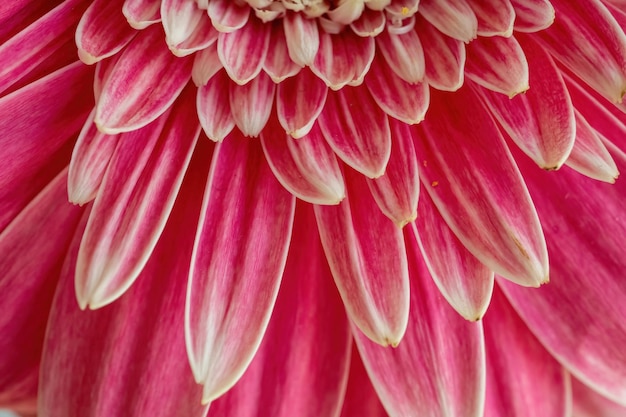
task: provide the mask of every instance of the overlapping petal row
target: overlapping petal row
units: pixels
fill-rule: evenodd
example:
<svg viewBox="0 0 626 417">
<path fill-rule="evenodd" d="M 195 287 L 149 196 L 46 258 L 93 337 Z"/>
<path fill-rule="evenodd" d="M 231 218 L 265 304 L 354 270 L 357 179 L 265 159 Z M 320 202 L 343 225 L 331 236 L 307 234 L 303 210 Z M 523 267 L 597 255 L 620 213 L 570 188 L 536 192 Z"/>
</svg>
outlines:
<svg viewBox="0 0 626 417">
<path fill-rule="evenodd" d="M 265 385 L 290 390 L 288 381 L 302 380 L 305 367 L 295 359 L 307 343 L 281 346 L 279 340 L 296 340 L 299 326 L 308 326 L 310 339 L 329 331 L 308 314 L 328 301 L 334 336 L 303 356 L 316 363 L 333 359 L 333 373 L 319 372 L 307 398 L 335 391 L 328 403 L 285 406 L 279 390 L 270 395 L 274 415 L 301 407 L 312 415 L 340 415 L 361 415 L 348 394 L 371 389 L 356 358 L 349 370 L 347 358 L 360 356 L 387 413 L 391 415 L 502 415 L 534 398 L 554 416 L 564 414 L 571 392 L 570 373 L 617 403 L 626 404 L 626 356 L 617 347 L 626 342 L 623 311 L 602 303 L 602 324 L 590 319 L 582 332 L 577 308 L 590 313 L 609 293 L 618 306 L 626 295 L 626 287 L 612 278 L 626 267 L 615 237 L 622 235 L 623 221 L 611 235 L 595 237 L 597 225 L 577 223 L 577 216 L 599 216 L 598 225 L 621 216 L 618 204 L 601 207 L 604 192 L 618 202 L 621 185 L 610 189 L 571 172 L 612 184 L 626 161 L 622 97 L 626 91 L 626 16 L 618 3 L 522 0 L 489 2 L 465 0 L 306 2 L 276 1 L 68 0 L 48 11 L 44 2 L 16 2 L 17 16 L 0 34 L 6 41 L 0 48 L 0 121 L 46 92 L 46 101 L 17 125 L 2 126 L 8 137 L 34 138 L 4 150 L 17 162 L 3 169 L 4 191 L 1 243 L 27 242 L 27 234 L 16 225 L 28 219 L 33 228 L 53 221 L 66 231 L 57 245 L 41 242 L 40 255 L 59 262 L 38 267 L 10 258 L 21 270 L 35 267 L 42 279 L 53 271 L 62 278 L 52 309 L 44 359 L 40 405 L 51 415 L 70 415 L 74 385 L 54 382 L 73 352 L 82 352 L 81 363 L 96 362 L 105 368 L 136 360 L 127 381 L 139 379 L 145 367 L 154 379 L 175 376 L 184 382 L 163 392 L 192 415 L 206 411 L 196 400 L 201 397 L 215 416 L 254 414 L 237 396 L 257 395 Z M 98 401 L 84 405 L 84 415 L 133 409 L 145 412 L 154 392 L 120 404 L 109 387 L 118 376 L 107 372 L 97 375 Z M 68 349 L 59 341 L 78 338 L 93 327 L 133 341 L 126 349 L 106 357 L 83 341 Z M 180 364 L 161 370 L 152 369 L 156 358 L 142 356 L 141 345 L 175 340 L 167 352 L 188 357 L 197 387 Z M 36 204 L 52 205 L 66 180 L 71 202 L 86 206 L 42 216 Z M 287 377 L 262 371 L 279 348 L 292 363 Z M 571 253 L 581 249 L 603 260 L 600 270 L 580 270 Z M 80 103 L 63 103 L 63 90 L 94 88 Z M 142 306 L 141 295 L 171 291 L 158 305 Z M 563 189 L 586 196 L 592 202 L 571 208 Z M 105 308 L 78 319 L 68 287 L 82 308 Z M 511 337 L 528 362 L 521 366 L 506 345 Z M 515 284 L 537 287 L 550 279 L 553 283 L 537 297 Z M 523 368 L 520 392 L 499 391 L 494 386 L 510 386 Z M 83 320 L 82 328 L 64 328 L 60 316 Z M 175 311 L 158 327 L 146 316 Z M 493 295 L 494 322 L 480 322 Z M 73 63 L 73 31 L 81 60 L 96 69 Z M 29 373 L 15 392 L 27 391 L 37 378 Z M 78 381 L 95 377 L 76 367 L 69 378 Z M 37 139 L 43 130 L 56 132 L 43 148 Z M 144 341 L 135 327 L 149 327 L 156 334 Z M 42 292 L 37 304 L 50 305 L 53 299 Z M 15 297 L 26 305 L 36 303 L 24 293 Z M 141 317 L 131 325 L 124 321 L 128 314 Z M 73 147 L 69 169 L 62 161 Z M 557 178 L 543 170 L 563 169 Z M 588 390 L 574 379 L 574 389 Z"/>
</svg>

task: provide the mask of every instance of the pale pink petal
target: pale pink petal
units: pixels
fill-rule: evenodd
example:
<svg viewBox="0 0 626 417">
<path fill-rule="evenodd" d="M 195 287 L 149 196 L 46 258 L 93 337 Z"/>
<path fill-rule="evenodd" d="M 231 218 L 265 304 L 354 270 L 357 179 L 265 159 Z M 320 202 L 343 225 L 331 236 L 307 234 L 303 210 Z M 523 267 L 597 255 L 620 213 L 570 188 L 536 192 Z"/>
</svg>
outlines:
<svg viewBox="0 0 626 417">
<path fill-rule="evenodd" d="M 524 417 L 532 415 L 547 417 L 559 417 L 568 416 L 571 408 L 571 390 L 570 375 L 545 349 L 528 329 L 508 302 L 500 290 L 496 287 L 488 312 L 483 321 L 487 359 L 486 407 L 484 417 Z"/>
<path fill-rule="evenodd" d="M 99 132 L 93 122 L 96 111 L 92 111 L 79 135 L 76 143 L 73 149 L 68 175 L 67 186 L 69 201 L 75 204 L 83 205 L 91 201 L 95 198 L 114 151 L 118 143 L 118 135 L 107 135 Z"/>
<path fill-rule="evenodd" d="M 318 51 L 320 43 L 319 36 L 319 32 L 316 19 L 309 19 L 304 17 L 302 13 L 288 13 L 283 20 L 284 36 L 285 34 L 286 42 L 288 48 L 289 56 L 293 62 L 301 66 L 308 66 L 312 64 Z"/>
<path fill-rule="evenodd" d="M 130 26 L 136 29 L 144 29 L 150 25 L 158 22 L 161 20 L 160 11 L 161 0 L 125 0 L 122 9 L 122 11 Z"/>
<path fill-rule="evenodd" d="M 621 102 L 626 89 L 626 36 L 624 32 L 604 5 L 598 0 L 591 0 L 583 2 L 573 2 L 566 0 L 552 0 L 551 2 L 556 9 L 557 17 L 553 25 L 544 31 L 539 32 L 537 37 L 545 48 L 573 72 L 606 98 L 616 103 Z"/>
<path fill-rule="evenodd" d="M 223 66 L 217 53 L 217 44 L 214 43 L 195 54 L 192 72 L 192 81 L 199 87 L 206 85 L 211 78 L 220 70 L 224 67 Z"/>
<path fill-rule="evenodd" d="M 258 136 L 267 122 L 269 118 L 273 104 L 276 85 L 265 73 L 261 73 L 246 85 L 238 85 L 234 83 L 230 83 L 229 94 L 229 103 L 233 118 L 237 126 L 245 136 L 252 137 Z"/>
<path fill-rule="evenodd" d="M 294 76 L 285 80 L 277 86 L 276 101 L 278 119 L 286 132 L 294 138 L 298 138 L 305 135 L 309 132 L 322 110 L 326 100 L 328 89 L 324 82 L 307 69 L 305 69 Z"/>
<path fill-rule="evenodd" d="M 151 27 L 140 32 L 127 47 L 112 70 L 108 81 L 104 86 L 97 104 L 95 122 L 101 131 L 110 134 L 132 131 L 147 125 L 166 111 L 171 105 L 189 80 L 193 61 L 191 57 L 181 58 L 174 56 L 162 42 L 162 33 L 158 27 Z M 145 65 L 145 56 L 150 56 L 150 65 Z"/>
<path fill-rule="evenodd" d="M 340 0 L 335 7 L 328 11 L 327 14 L 330 19 L 335 22 L 343 25 L 347 25 L 356 20 L 360 16 L 364 9 L 366 0 L 346 0 L 342 1 Z"/>
<path fill-rule="evenodd" d="M 392 33 L 390 30 L 385 30 L 380 35 L 375 38 L 378 51 L 396 75 L 408 83 L 414 84 L 422 81 L 425 74 L 425 66 L 423 46 L 415 30 L 410 30 L 405 33 L 399 34 Z"/>
<path fill-rule="evenodd" d="M 209 417 L 243 416 L 304 417 L 338 416 L 343 402 L 350 366 L 352 338 L 345 310 L 333 282 L 320 242 L 311 205 L 301 203 L 296 210 L 292 239 L 283 279 L 269 326 L 258 351 L 242 378 L 229 392 L 211 404 Z"/>
<path fill-rule="evenodd" d="M 476 16 L 478 24 L 476 33 L 480 36 L 501 36 L 508 37 L 512 35 L 515 16 L 515 11 L 510 0 L 468 0 L 468 4 L 472 9 Z"/>
<path fill-rule="evenodd" d="M 103 87 L 109 80 L 113 69 L 116 65 L 120 58 L 120 54 L 117 54 L 107 59 L 103 60 L 99 62 L 95 65 L 95 71 L 93 83 L 93 88 L 94 96 L 96 103 L 97 103 L 101 96 Z"/>
<path fill-rule="evenodd" d="M 537 286 L 548 281 L 548 260 L 544 238 L 534 206 L 518 170 L 495 123 L 482 107 L 482 103 L 467 86 L 454 93 L 438 93 L 431 96 L 430 117 L 415 128 L 415 146 L 421 165 L 420 176 L 423 183 L 445 221 L 467 249 L 490 269 L 521 285 Z"/>
<path fill-rule="evenodd" d="M 291 60 L 286 39 L 285 34 L 281 25 L 272 25 L 270 40 L 271 47 L 269 48 L 263 65 L 263 69 L 272 79 L 275 83 L 279 83 L 288 78 L 297 74 L 303 68 Z"/>
<path fill-rule="evenodd" d="M 209 18 L 204 10 L 198 8 L 196 3 L 192 1 L 176 0 L 163 0 L 161 4 L 161 14 L 166 37 L 166 42 L 172 52 L 178 56 L 185 56 L 197 51 L 205 48 L 216 41 L 218 37 L 218 33 L 213 27 Z"/>
<path fill-rule="evenodd" d="M 554 8 L 549 0 L 509 0 L 515 11 L 515 15 L 514 30 L 521 32 L 528 32 L 533 33 L 548 28 L 554 22 L 555 16 L 555 12 Z"/>
<path fill-rule="evenodd" d="M 364 37 L 372 36 L 371 37 L 379 35 L 385 28 L 386 19 L 383 11 L 366 8 L 359 18 L 350 24 L 350 28 L 359 36 Z"/>
<path fill-rule="evenodd" d="M 398 226 L 402 227 L 416 219 L 420 184 L 418 170 L 418 164 L 410 129 L 406 124 L 395 120 L 390 120 L 390 126 L 392 142 L 390 159 L 383 176 L 376 179 L 366 179 L 373 197 L 383 213 Z"/>
<path fill-rule="evenodd" d="M 389 417 L 381 404 L 363 365 L 362 361 L 356 348 L 353 343 L 350 371 L 346 393 L 341 413 L 341 417 Z"/>
<path fill-rule="evenodd" d="M 626 407 L 613 402 L 594 391 L 573 377 L 572 379 L 573 417 L 623 417 L 626 413 Z"/>
<path fill-rule="evenodd" d="M 185 320 L 185 330 L 188 355 L 196 382 L 203 384 L 203 403 L 211 401 L 230 389 L 243 374 L 259 346 L 273 308 L 285 264 L 295 208 L 295 198 L 285 190 L 275 178 L 266 162 L 257 139 L 246 139 L 239 134 L 231 134 L 226 140 L 216 146 L 207 183 L 189 276 Z"/>
<path fill-rule="evenodd" d="M 477 37 L 478 23 L 476 16 L 466 0 L 456 0 L 453 2 L 446 0 L 421 0 L 419 3 L 419 13 L 434 26 L 444 34 L 464 42 L 468 43 Z"/>
<path fill-rule="evenodd" d="M 208 3 L 208 7 L 207 11 L 213 25 L 219 32 L 233 32 L 245 26 L 248 21 L 250 14 L 250 9 L 248 5 L 239 5 L 238 3 L 231 0 L 212 0 Z"/>
<path fill-rule="evenodd" d="M 198 89 L 196 106 L 199 120 L 202 127 L 208 138 L 219 143 L 232 131 L 235 126 L 235 121 L 232 115 L 229 103 L 229 89 L 231 82 L 225 71 L 220 71 L 203 86 Z"/>
<path fill-rule="evenodd" d="M 369 188 L 360 174 L 346 168 L 345 172 L 347 196 L 338 206 L 314 206 L 322 243 L 336 283 L 350 317 L 366 336 L 382 346 L 392 345 L 396 346 L 403 337 L 407 324 L 409 305 L 409 281 L 404 241 L 401 230 L 380 211 L 370 193 Z"/>
<path fill-rule="evenodd" d="M 432 277 L 442 294 L 454 309 L 467 320 L 475 321 L 481 319 L 489 305 L 494 284 L 494 273 L 474 257 L 461 243 L 446 224 L 434 205 L 427 192 L 421 196 L 418 208 L 418 218 L 407 233 L 413 233 L 418 243 L 426 265 Z"/>
<path fill-rule="evenodd" d="M 443 298 L 429 276 L 416 243 L 411 237 L 407 235 L 407 244 L 411 285 L 410 293 L 411 303 L 409 326 L 402 342 L 394 349 L 386 348 L 373 344 L 355 329 L 354 333 L 358 349 L 377 393 L 390 416 L 482 417 L 485 387 L 485 357 L 482 326 L 481 322 L 468 322 L 457 314 Z"/>
<path fill-rule="evenodd" d="M 319 124 L 324 136 L 338 156 L 350 166 L 370 178 L 376 178 L 383 175 L 391 153 L 391 135 L 387 116 L 379 107 L 366 90 L 354 88 L 345 88 L 336 92 L 329 92 L 325 107 L 319 118 Z M 367 119 L 361 116 L 367 114 Z"/>
<path fill-rule="evenodd" d="M 280 125 L 272 119 L 269 124 L 261 134 L 261 141 L 265 155 L 270 166 L 276 177 L 286 189 L 297 197 L 312 204 L 338 204 L 345 196 L 345 186 L 341 169 L 334 153 L 324 138 L 316 123 L 308 134 L 297 140 L 286 134 Z"/>
<path fill-rule="evenodd" d="M 81 233 L 77 233 L 68 253 L 52 308 L 44 350 L 39 399 L 39 416 L 148 416 L 161 417 L 182 415 L 190 417 L 204 417 L 207 408 L 201 405 L 201 388 L 193 380 L 186 357 L 184 339 L 185 272 L 189 264 L 201 201 L 201 197 L 197 191 L 206 178 L 208 168 L 206 160 L 210 158 L 209 141 L 205 141 L 198 149 L 163 237 L 137 283 L 125 296 L 107 308 L 95 311 L 81 311 L 77 306 L 74 291 L 74 270 Z"/>
<path fill-rule="evenodd" d="M 259 75 L 266 57 L 269 48 L 270 34 L 270 27 L 257 19 L 253 19 L 241 29 L 230 33 L 220 33 L 218 40 L 218 55 L 225 69 L 229 75 L 237 84 L 244 85 Z"/>
<path fill-rule="evenodd" d="M 82 61 L 88 65 L 92 64 L 117 53 L 129 43 L 135 35 L 136 31 L 128 25 L 126 18 L 121 11 L 123 0 L 95 0 L 84 13 L 76 30 L 76 44 L 78 48 L 78 54 Z"/>
<path fill-rule="evenodd" d="M 529 89 L 529 72 L 528 63 L 524 52 L 515 37 L 504 38 L 499 36 L 494 37 L 479 37 L 466 46 L 467 58 L 465 69 L 465 73 L 468 78 L 485 88 L 492 91 L 512 97 Z M 538 77 L 544 74 L 538 73 Z"/>
<path fill-rule="evenodd" d="M 377 55 L 374 60 L 365 80 L 365 85 L 381 109 L 390 116 L 407 124 L 416 124 L 422 121 L 428 108 L 429 100 L 429 89 L 427 83 L 410 84 L 399 77 L 389 67 L 381 55 Z"/>
</svg>

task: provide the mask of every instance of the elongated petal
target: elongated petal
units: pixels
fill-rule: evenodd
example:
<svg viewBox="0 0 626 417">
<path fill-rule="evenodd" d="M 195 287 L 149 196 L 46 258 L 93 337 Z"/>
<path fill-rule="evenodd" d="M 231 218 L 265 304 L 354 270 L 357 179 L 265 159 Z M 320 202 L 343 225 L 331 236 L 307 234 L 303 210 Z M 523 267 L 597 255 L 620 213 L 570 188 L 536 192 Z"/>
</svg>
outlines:
<svg viewBox="0 0 626 417">
<path fill-rule="evenodd" d="M 215 42 L 213 44 L 195 54 L 192 72 L 192 78 L 194 82 L 198 87 L 206 85 L 211 78 L 220 70 L 224 67 L 223 66 L 217 53 L 217 46 Z"/>
<path fill-rule="evenodd" d="M 443 298 L 429 276 L 416 243 L 411 237 L 407 235 L 407 248 L 411 278 L 411 306 L 408 329 L 402 343 L 395 349 L 383 348 L 372 343 L 355 330 L 356 343 L 369 375 L 382 403 L 391 417 L 409 416 L 482 417 L 485 385 L 485 357 L 482 326 L 482 322 L 470 323 L 458 315 Z"/>
<path fill-rule="evenodd" d="M 269 47 L 270 33 L 269 25 L 264 24 L 257 19 L 253 19 L 242 28 L 233 32 L 220 34 L 218 40 L 218 55 L 224 67 L 233 81 L 238 84 L 243 85 L 258 76 L 262 68 Z"/>
<path fill-rule="evenodd" d="M 338 156 L 351 167 L 371 178 L 377 178 L 383 174 L 390 156 L 391 148 L 391 137 L 388 119 L 386 115 L 378 106 L 365 89 L 346 88 L 339 91 L 329 93 L 323 110 L 319 119 L 319 124 L 324 136 Z M 367 119 L 361 116 L 368 115 Z"/>
<path fill-rule="evenodd" d="M 270 40 L 271 47 L 269 48 L 263 65 L 263 68 L 276 84 L 290 77 L 295 75 L 303 68 L 290 59 L 287 41 L 283 28 L 279 25 L 272 25 Z"/>
<path fill-rule="evenodd" d="M 325 104 L 328 88 L 323 82 L 309 70 L 305 69 L 294 76 L 280 83 L 277 88 L 276 102 L 278 119 L 286 132 L 295 138 L 301 137 L 305 135 L 309 132 L 322 110 Z"/>
<path fill-rule="evenodd" d="M 248 21 L 250 14 L 249 6 L 239 4 L 230 0 L 210 0 L 207 11 L 213 25 L 218 31 L 227 33 L 235 31 L 242 28 Z"/>
<path fill-rule="evenodd" d="M 428 193 L 424 193 L 420 198 L 417 221 L 411 227 L 410 232 L 414 234 L 431 276 L 444 297 L 456 311 L 468 320 L 477 321 L 484 315 L 489 305 L 494 284 L 494 273 L 474 257 L 461 243 L 446 224 L 434 205 Z"/>
<path fill-rule="evenodd" d="M 530 415 L 539 415 L 547 417 L 560 417 L 569 415 L 571 396 L 570 374 L 552 357 L 532 334 L 510 305 L 500 290 L 496 287 L 488 312 L 484 319 L 484 327 L 487 358 L 487 381 L 485 417 L 522 417 Z"/>
<path fill-rule="evenodd" d="M 626 412 L 626 407 L 615 403 L 602 396 L 576 379 L 572 378 L 573 415 L 573 417 L 618 417 L 623 416 Z"/>
<path fill-rule="evenodd" d="M 304 17 L 302 13 L 288 13 L 283 20 L 284 33 L 288 49 L 289 56 L 293 62 L 301 66 L 308 66 L 312 64 L 318 51 L 320 43 L 317 22 L 315 19 L 308 19 Z"/>
<path fill-rule="evenodd" d="M 218 33 L 213 27 L 208 16 L 204 10 L 198 8 L 196 3 L 188 1 L 172 0 L 164 0 L 161 4 L 161 14 L 166 37 L 166 42 L 174 54 L 178 56 L 185 56 L 197 51 L 205 48 L 216 41 L 218 37 Z"/>
<path fill-rule="evenodd" d="M 181 58 L 175 56 L 166 48 L 161 39 L 162 34 L 158 28 L 152 27 L 140 32 L 125 50 L 111 72 L 109 81 L 105 84 L 97 104 L 95 122 L 101 131 L 111 134 L 135 130 L 144 126 L 156 119 L 171 105 L 189 80 L 193 61 L 191 57 Z M 150 65 L 145 65 L 145 56 L 150 56 Z"/>
<path fill-rule="evenodd" d="M 422 163 L 420 176 L 424 185 L 445 221 L 468 250 L 488 267 L 497 273 L 522 285 L 537 286 L 548 281 L 548 266 L 546 246 L 537 215 L 522 178 L 495 124 L 486 111 L 481 110 L 481 103 L 467 86 L 452 95 L 444 93 L 432 94 L 430 116 L 416 128 L 415 148 Z M 467 108 L 475 109 L 472 113 L 467 112 Z"/>
<path fill-rule="evenodd" d="M 372 197 L 365 181 L 359 174 L 346 169 L 347 198 L 337 206 L 314 206 L 322 243 L 336 283 L 350 317 L 367 337 L 384 346 L 391 345 L 396 346 L 403 337 L 407 324 L 409 306 L 408 293 L 409 284 L 405 248 L 401 230 L 382 214 Z"/>
<path fill-rule="evenodd" d="M 266 74 L 262 73 L 246 85 L 238 85 L 234 83 L 230 83 L 229 94 L 229 100 L 230 108 L 234 122 L 245 136 L 254 137 L 258 136 L 269 119 L 273 103 L 276 86 Z"/>
<path fill-rule="evenodd" d="M 407 33 L 397 34 L 392 33 L 388 30 L 384 30 L 380 35 L 376 37 L 376 43 L 379 53 L 381 53 L 388 65 L 396 75 L 408 83 L 414 84 L 423 81 L 425 70 L 424 51 L 416 30 L 409 30 Z"/>
<path fill-rule="evenodd" d="M 388 417 L 387 413 L 384 409 L 373 387 L 369 377 L 366 372 L 358 351 L 353 343 L 351 358 L 350 372 L 347 389 L 341 413 L 341 417 Z"/>
<path fill-rule="evenodd" d="M 476 16 L 468 3 L 464 0 L 458 0 L 451 2 L 444 0 L 422 0 L 419 4 L 419 13 L 434 26 L 443 33 L 455 39 L 468 43 L 477 37 L 478 23 Z"/>
<path fill-rule="evenodd" d="M 266 162 L 257 141 L 244 138 L 237 134 L 233 134 L 216 147 L 205 192 L 202 212 L 198 228 L 189 278 L 185 320 L 185 331 L 188 355 L 196 381 L 203 384 L 203 402 L 209 402 L 224 393 L 240 378 L 256 351 L 266 328 L 276 297 L 285 264 L 293 219 L 295 200 L 277 181 Z"/>
<path fill-rule="evenodd" d="M 386 19 L 383 11 L 379 10 L 373 10 L 366 7 L 364 11 L 358 19 L 350 24 L 350 28 L 359 36 L 363 37 L 372 36 L 376 36 L 383 32 L 385 28 Z"/>
<path fill-rule="evenodd" d="M 296 210 L 293 234 L 285 271 L 275 308 L 265 336 L 254 359 L 240 381 L 226 394 L 211 404 L 209 417 L 240 416 L 260 416 L 269 414 L 273 417 L 298 417 L 338 416 L 343 402 L 350 366 L 352 338 L 345 310 L 335 287 L 320 243 L 312 207 L 307 204 L 300 204 Z M 249 401 L 260 395 L 263 401 Z"/>
<path fill-rule="evenodd" d="M 476 16 L 478 25 L 477 28 L 477 34 L 480 36 L 500 36 L 509 37 L 512 35 L 515 16 L 515 11 L 510 0 L 468 0 L 468 4 L 472 9 Z"/>
<path fill-rule="evenodd" d="M 261 133 L 261 141 L 266 158 L 273 172 L 284 187 L 297 197 L 312 204 L 338 204 L 345 196 L 345 186 L 340 166 L 334 153 L 324 138 L 318 126 L 314 125 L 312 130 L 302 138 L 295 140 L 284 132 L 281 126 L 274 121 Z"/>
<path fill-rule="evenodd" d="M 189 265 L 201 199 L 197 192 L 206 178 L 208 168 L 206 162 L 210 155 L 209 142 L 205 141 L 197 152 L 171 218 L 163 237 L 137 283 L 124 297 L 105 309 L 85 312 L 78 308 L 74 294 L 74 270 L 81 233 L 77 233 L 68 253 L 51 313 L 43 357 L 45 365 L 42 369 L 38 415 L 46 417 L 61 416 L 99 416 L 146 415 L 161 417 L 179 415 L 203 417 L 207 408 L 201 405 L 201 387 L 197 386 L 192 378 L 186 358 L 183 329 L 184 325 L 185 279 L 181 279 Z M 176 256 L 172 256 L 172 242 L 176 242 Z M 159 383 L 159 389 L 154 389 L 155 383 Z"/>
<path fill-rule="evenodd" d="M 161 0 L 125 0 L 122 9 L 122 11 L 130 26 L 136 29 L 144 29 L 150 25 L 161 21 L 160 10 Z"/>
<path fill-rule="evenodd" d="M 429 46 L 424 51 L 426 64 L 425 71 L 425 78 L 427 82 L 435 88 L 444 91 L 455 91 L 463 85 L 464 77 L 464 70 L 466 58 L 466 51 L 463 42 L 444 35 L 432 25 L 424 19 L 417 19 L 416 28 L 419 32 L 421 41 Z"/>
<path fill-rule="evenodd" d="M 214 141 L 221 141 L 232 131 L 235 126 L 235 121 L 233 118 L 229 102 L 229 87 L 231 82 L 225 71 L 220 71 L 208 81 L 206 85 L 199 87 L 197 95 L 197 111 L 199 120 L 202 127 L 208 138 Z"/>
<path fill-rule="evenodd" d="M 528 32 L 533 33 L 548 28 L 554 22 L 555 16 L 555 12 L 554 8 L 549 0 L 509 0 L 515 11 L 515 15 L 514 30 L 521 32 Z"/>
</svg>

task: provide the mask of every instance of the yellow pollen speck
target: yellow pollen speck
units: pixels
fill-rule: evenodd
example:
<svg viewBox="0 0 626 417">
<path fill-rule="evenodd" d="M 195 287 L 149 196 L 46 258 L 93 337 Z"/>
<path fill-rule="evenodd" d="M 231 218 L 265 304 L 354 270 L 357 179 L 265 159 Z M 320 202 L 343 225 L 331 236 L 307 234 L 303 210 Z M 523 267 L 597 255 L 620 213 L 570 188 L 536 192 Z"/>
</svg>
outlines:
<svg viewBox="0 0 626 417">
<path fill-rule="evenodd" d="M 432 187 L 435 187 L 439 185 L 439 182 L 437 181 L 433 181 L 431 184 Z"/>
<path fill-rule="evenodd" d="M 409 8 L 405 6 L 401 8 L 401 14 L 405 16 L 409 14 Z"/>
</svg>

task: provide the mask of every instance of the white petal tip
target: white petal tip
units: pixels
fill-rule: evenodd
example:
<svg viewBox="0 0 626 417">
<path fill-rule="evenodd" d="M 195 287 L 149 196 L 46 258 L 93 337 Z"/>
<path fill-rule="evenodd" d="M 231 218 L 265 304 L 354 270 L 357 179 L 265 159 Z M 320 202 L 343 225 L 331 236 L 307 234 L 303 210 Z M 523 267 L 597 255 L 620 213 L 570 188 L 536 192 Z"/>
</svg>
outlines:
<svg viewBox="0 0 626 417">
<path fill-rule="evenodd" d="M 97 57 L 80 48 L 78 50 L 78 56 L 79 58 L 84 64 L 88 65 L 92 65 L 100 61 L 102 58 Z"/>
</svg>

